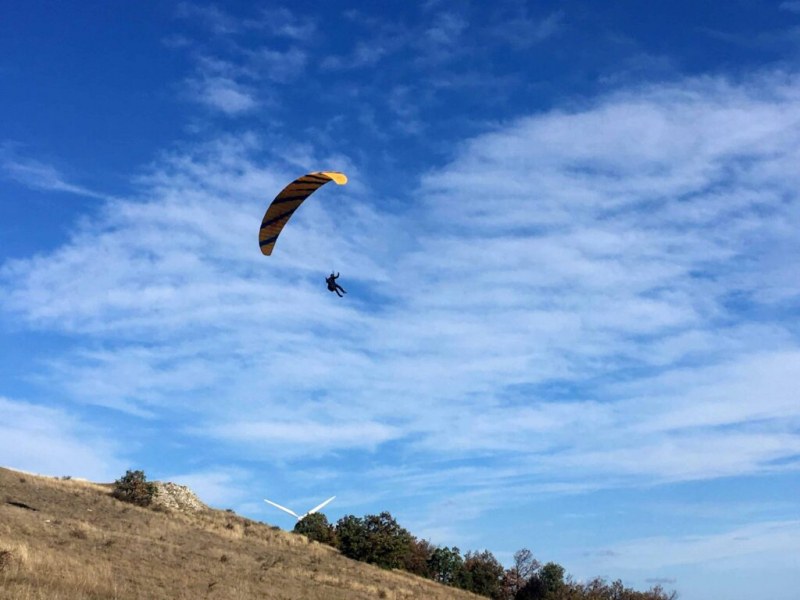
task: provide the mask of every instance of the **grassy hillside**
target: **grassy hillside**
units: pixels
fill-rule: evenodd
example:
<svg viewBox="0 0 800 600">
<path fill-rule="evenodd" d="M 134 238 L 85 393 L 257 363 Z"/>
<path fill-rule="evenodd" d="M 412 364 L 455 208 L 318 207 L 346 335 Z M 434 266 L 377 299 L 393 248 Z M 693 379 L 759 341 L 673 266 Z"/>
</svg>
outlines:
<svg viewBox="0 0 800 600">
<path fill-rule="evenodd" d="M 345 558 L 334 549 L 228 512 L 203 508 L 196 512 L 145 509 L 118 501 L 110 496 L 111 487 L 82 481 L 47 478 L 0 468 L 0 600 L 159 599 L 258 599 L 349 600 L 380 598 L 395 600 L 416 599 L 476 599 L 480 597 L 401 572 L 385 570 Z"/>
</svg>

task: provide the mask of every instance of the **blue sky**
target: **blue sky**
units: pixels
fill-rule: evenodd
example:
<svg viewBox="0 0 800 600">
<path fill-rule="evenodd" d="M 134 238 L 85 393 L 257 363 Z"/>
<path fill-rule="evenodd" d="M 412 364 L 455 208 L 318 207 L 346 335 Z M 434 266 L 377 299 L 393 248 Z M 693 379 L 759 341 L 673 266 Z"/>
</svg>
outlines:
<svg viewBox="0 0 800 600">
<path fill-rule="evenodd" d="M 4 3 L 0 17 L 0 192 L 0 464 L 41 473 L 113 480 L 130 468 L 192 486 L 206 502 L 291 529 L 291 519 L 260 501 L 264 496 L 301 511 L 336 493 L 327 518 L 389 511 L 414 534 L 443 545 L 490 550 L 506 564 L 519 547 L 560 563 L 578 580 L 603 574 L 640 588 L 662 583 L 686 600 L 795 597 L 800 571 L 800 327 L 800 2 L 431 2 L 222 3 Z M 346 171 L 350 184 L 324 187 L 295 215 L 269 258 L 259 254 L 256 231 L 267 205 L 284 184 L 309 170 Z M 344 300 L 325 291 L 323 278 L 332 268 L 342 273 Z"/>
</svg>

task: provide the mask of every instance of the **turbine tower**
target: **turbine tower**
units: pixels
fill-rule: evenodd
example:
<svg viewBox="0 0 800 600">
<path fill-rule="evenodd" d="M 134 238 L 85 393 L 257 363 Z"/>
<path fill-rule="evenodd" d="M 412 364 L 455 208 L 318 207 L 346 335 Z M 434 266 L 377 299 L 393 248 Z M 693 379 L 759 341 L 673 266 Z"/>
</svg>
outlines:
<svg viewBox="0 0 800 600">
<path fill-rule="evenodd" d="M 299 515 L 290 509 L 280 505 L 268 499 L 264 499 L 265 502 L 295 517 L 298 522 L 307 516 L 311 514 L 316 513 L 332 501 L 336 497 L 334 496 L 331 497 L 312 509 L 301 515 Z"/>
</svg>

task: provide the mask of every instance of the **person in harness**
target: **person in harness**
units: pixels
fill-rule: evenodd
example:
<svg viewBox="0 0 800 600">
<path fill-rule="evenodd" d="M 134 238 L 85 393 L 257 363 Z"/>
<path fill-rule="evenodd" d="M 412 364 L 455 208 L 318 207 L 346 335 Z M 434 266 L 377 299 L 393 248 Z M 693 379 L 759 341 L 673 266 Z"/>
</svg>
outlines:
<svg viewBox="0 0 800 600">
<path fill-rule="evenodd" d="M 326 278 L 326 282 L 328 290 L 336 293 L 339 297 L 343 297 L 342 293 L 339 292 L 348 293 L 335 281 L 339 277 L 339 273 L 333 274 L 333 271 L 330 276 Z"/>
</svg>

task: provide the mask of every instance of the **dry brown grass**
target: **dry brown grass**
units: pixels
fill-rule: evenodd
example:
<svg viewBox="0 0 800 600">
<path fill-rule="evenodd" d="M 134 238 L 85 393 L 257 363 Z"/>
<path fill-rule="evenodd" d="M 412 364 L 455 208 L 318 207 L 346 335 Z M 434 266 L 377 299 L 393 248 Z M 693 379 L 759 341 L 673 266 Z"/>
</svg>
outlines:
<svg viewBox="0 0 800 600">
<path fill-rule="evenodd" d="M 334 549 L 225 511 L 209 510 L 193 513 L 158 511 L 121 503 L 110 496 L 110 486 L 77 480 L 58 480 L 0 468 L 0 600 L 172 600 L 195 599 L 244 600 L 253 598 L 281 600 L 354 600 L 378 598 L 392 600 L 423 599 L 427 600 L 476 599 L 480 597 L 398 571 L 388 571 L 344 558 Z M 35 510 L 14 505 L 8 501 L 24 504 Z"/>
</svg>

